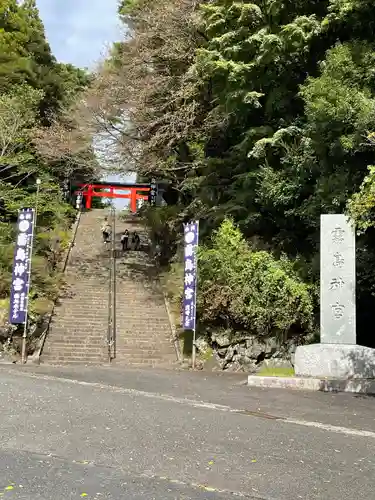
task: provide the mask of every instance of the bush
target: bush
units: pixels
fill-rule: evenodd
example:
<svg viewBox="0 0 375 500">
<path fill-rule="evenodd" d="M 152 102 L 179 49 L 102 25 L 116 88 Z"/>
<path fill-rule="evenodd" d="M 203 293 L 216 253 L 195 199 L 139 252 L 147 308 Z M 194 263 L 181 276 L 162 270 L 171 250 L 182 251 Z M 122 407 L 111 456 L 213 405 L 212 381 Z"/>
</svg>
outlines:
<svg viewBox="0 0 375 500">
<path fill-rule="evenodd" d="M 177 250 L 177 244 L 180 237 L 179 230 L 179 225 L 178 218 L 179 208 L 175 206 L 152 207 L 144 205 L 140 213 L 144 220 L 148 229 L 150 239 L 154 248 L 154 251 L 161 265 L 167 265 L 174 256 Z"/>
<path fill-rule="evenodd" d="M 264 337 L 273 336 L 284 340 L 290 336 L 307 334 L 313 331 L 314 304 L 312 290 L 297 274 L 291 262 L 285 256 L 278 260 L 271 254 L 265 251 L 256 251 L 246 242 L 238 228 L 229 220 L 225 220 L 217 231 L 213 234 L 211 247 L 203 246 L 199 251 L 199 272 L 197 313 L 201 333 L 216 330 L 224 327 L 234 333 L 242 333 Z"/>
</svg>

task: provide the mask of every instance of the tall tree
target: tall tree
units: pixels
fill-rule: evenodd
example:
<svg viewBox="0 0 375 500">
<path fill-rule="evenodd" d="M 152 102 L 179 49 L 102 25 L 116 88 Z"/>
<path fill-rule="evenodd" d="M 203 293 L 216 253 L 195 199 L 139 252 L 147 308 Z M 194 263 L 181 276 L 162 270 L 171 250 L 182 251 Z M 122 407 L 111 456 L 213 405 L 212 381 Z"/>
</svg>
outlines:
<svg viewBox="0 0 375 500">
<path fill-rule="evenodd" d="M 35 243 L 36 256 L 33 266 L 33 288 L 31 294 L 31 318 L 35 318 L 36 304 L 41 301 L 53 299 L 58 291 L 59 277 L 56 271 L 56 258 L 66 241 L 73 209 L 63 198 L 62 181 L 74 171 L 79 176 L 89 176 L 94 171 L 74 157 L 62 158 L 57 162 L 44 156 L 36 149 L 35 138 L 39 133 L 45 133 L 54 125 L 63 121 L 63 111 L 89 85 L 90 77 L 86 71 L 75 68 L 71 65 L 57 63 L 48 43 L 35 1 L 27 0 L 21 3 L 14 0 L 5 0 L 0 3 L 0 282 L 0 298 L 8 296 L 13 248 L 14 226 L 20 207 L 36 205 L 35 180 L 40 177 L 42 184 L 38 199 L 38 222 Z M 93 158 L 89 137 L 79 153 Z"/>
</svg>

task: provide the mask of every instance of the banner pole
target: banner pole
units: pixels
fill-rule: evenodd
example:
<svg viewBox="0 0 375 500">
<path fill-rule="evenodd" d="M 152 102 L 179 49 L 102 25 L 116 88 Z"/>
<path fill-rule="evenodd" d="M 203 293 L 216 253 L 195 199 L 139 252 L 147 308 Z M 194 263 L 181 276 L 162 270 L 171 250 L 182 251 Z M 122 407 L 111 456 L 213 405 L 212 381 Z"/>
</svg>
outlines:
<svg viewBox="0 0 375 500">
<path fill-rule="evenodd" d="M 27 358 L 26 348 L 27 346 L 27 333 L 28 317 L 29 299 L 29 295 L 31 279 L 31 273 L 33 250 L 34 236 L 37 218 L 39 195 L 41 180 L 38 178 L 36 181 L 37 188 L 36 195 L 35 207 L 33 217 L 33 227 L 30 240 L 30 251 L 28 275 L 28 285 L 27 289 L 26 302 L 25 319 L 23 333 L 22 341 L 21 358 L 21 363 L 25 365 Z"/>
<path fill-rule="evenodd" d="M 196 223 L 196 227 L 197 235 L 196 245 L 194 253 L 195 276 L 195 282 L 194 286 L 195 290 L 194 301 L 194 322 L 193 335 L 192 358 L 192 369 L 194 370 L 196 366 L 196 355 L 197 351 L 196 342 L 196 321 L 197 317 L 196 310 L 198 279 L 198 268 L 197 263 L 198 265 L 197 253 L 199 241 L 199 219 Z"/>
<path fill-rule="evenodd" d="M 27 358 L 26 348 L 27 346 L 27 327 L 28 323 L 29 293 L 30 289 L 31 271 L 32 262 L 33 246 L 34 235 L 35 223 L 35 211 L 34 213 L 33 230 L 31 235 L 30 242 L 30 254 L 29 261 L 28 278 L 28 282 L 26 298 L 25 319 L 23 333 L 22 342 L 21 359 L 21 363 L 25 365 Z"/>
<path fill-rule="evenodd" d="M 194 371 L 196 364 L 196 330 L 194 327 L 193 332 L 193 336 L 192 353 L 192 368 Z"/>
<path fill-rule="evenodd" d="M 197 353 L 196 340 L 196 314 L 197 292 L 197 253 L 199 241 L 199 221 L 196 221 L 184 224 L 184 288 L 183 311 L 182 321 L 184 330 L 192 331 L 193 335 L 192 344 L 192 369 L 195 369 Z"/>
<path fill-rule="evenodd" d="M 25 316 L 25 321 L 23 331 L 22 342 L 21 361 L 22 365 L 26 363 L 26 354 L 27 334 L 27 329 L 28 315 L 27 310 Z"/>
</svg>

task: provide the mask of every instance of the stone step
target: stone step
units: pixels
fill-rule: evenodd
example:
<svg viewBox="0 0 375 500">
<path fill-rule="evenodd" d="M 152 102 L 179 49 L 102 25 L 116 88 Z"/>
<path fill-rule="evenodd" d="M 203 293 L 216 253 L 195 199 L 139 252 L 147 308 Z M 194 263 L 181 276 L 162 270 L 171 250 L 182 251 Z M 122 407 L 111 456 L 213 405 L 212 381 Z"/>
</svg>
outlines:
<svg viewBox="0 0 375 500">
<path fill-rule="evenodd" d="M 57 318 L 52 323 L 52 327 L 54 332 L 65 334 L 73 337 L 81 335 L 87 337 L 87 336 L 96 337 L 100 334 L 104 336 L 107 334 L 108 327 L 108 323 L 103 321 L 94 323 L 75 322 L 70 322 L 69 320 Z"/>
<path fill-rule="evenodd" d="M 53 359 L 43 359 L 42 362 L 43 363 L 51 365 L 59 366 L 66 365 L 75 365 L 86 366 L 90 365 L 95 366 L 99 366 L 104 365 L 108 363 L 108 358 L 106 359 L 79 359 L 63 358 Z"/>
<path fill-rule="evenodd" d="M 90 350 L 85 350 L 65 349 L 63 351 L 53 348 L 47 350 L 45 354 L 53 357 L 66 356 L 75 357 L 79 357 L 86 356 L 90 358 L 97 357 L 101 357 L 106 355 L 107 349 Z"/>
<path fill-rule="evenodd" d="M 72 344 L 60 345 L 58 346 L 51 342 L 42 353 L 48 355 L 46 354 L 54 355 L 57 353 L 70 353 L 82 355 L 85 353 L 99 355 L 103 355 L 108 349 L 107 345 L 92 347 L 88 347 L 86 348 L 81 346 L 75 346 Z"/>
<path fill-rule="evenodd" d="M 143 354 L 150 355 L 154 354 L 159 355 L 159 354 L 163 355 L 171 352 L 174 353 L 174 349 L 171 349 L 169 345 L 161 345 L 157 348 L 150 348 L 146 347 L 142 348 L 135 348 L 119 346 L 117 342 L 116 347 L 116 352 L 124 355 L 128 355 L 132 354 L 137 355 L 145 355 Z"/>
<path fill-rule="evenodd" d="M 48 359 L 44 360 L 42 357 L 42 362 L 48 365 L 60 366 L 64 365 L 68 365 L 91 366 L 101 366 L 109 362 L 105 359 L 101 360 L 97 360 L 95 361 L 93 360 L 89 361 L 89 360 L 67 359 L 63 358 L 59 359 Z"/>
<path fill-rule="evenodd" d="M 49 347 L 53 347 L 55 346 L 59 348 L 63 346 L 67 348 L 67 349 L 71 349 L 75 348 L 84 350 L 91 349 L 97 349 L 95 350 L 101 349 L 108 344 L 104 340 L 99 342 L 90 342 L 85 339 L 81 342 L 73 341 L 55 341 L 52 337 L 50 343 L 46 347 L 46 351 Z"/>
<path fill-rule="evenodd" d="M 160 351 L 139 350 L 135 351 L 131 350 L 127 351 L 121 350 L 116 350 L 116 357 L 132 358 L 132 357 L 136 358 L 138 357 L 142 359 L 146 359 L 151 358 L 159 359 L 163 358 L 164 355 L 167 354 Z"/>
<path fill-rule="evenodd" d="M 84 295 L 82 291 L 82 293 L 71 293 L 65 297 L 61 296 L 60 303 L 59 305 L 63 305 L 67 302 L 73 302 L 78 299 L 83 303 L 91 302 L 100 305 L 108 302 L 108 289 L 103 293 L 97 294 L 89 290 L 91 289 L 86 289 Z"/>
<path fill-rule="evenodd" d="M 57 352 L 50 355 L 47 354 L 43 356 L 43 361 L 49 362 L 56 361 L 56 362 L 66 360 L 81 361 L 81 363 L 90 362 L 101 362 L 109 358 L 103 354 L 92 355 L 88 354 L 77 354 L 77 355 L 69 353 L 57 353 Z"/>
<path fill-rule="evenodd" d="M 106 311 L 101 315 L 92 316 L 88 314 L 84 317 L 81 312 L 75 313 L 69 309 L 54 314 L 52 321 L 55 324 L 60 323 L 65 326 L 66 323 L 70 326 L 76 326 L 81 329 L 81 324 L 88 324 L 94 326 L 99 325 L 100 327 L 107 326 L 108 322 L 108 311 Z"/>
<path fill-rule="evenodd" d="M 165 350 L 169 350 L 172 345 L 169 341 L 165 342 L 160 342 L 156 343 L 155 341 L 149 344 L 143 343 L 145 344 L 132 344 L 124 342 L 121 338 L 117 337 L 116 339 L 116 343 L 118 350 L 123 350 L 127 351 L 134 350 L 132 351 L 141 350 L 141 351 L 148 350 L 153 350 L 158 351 Z"/>
<path fill-rule="evenodd" d="M 90 290 L 86 290 L 84 295 L 77 293 L 65 297 L 61 297 L 61 303 L 57 306 L 63 305 L 70 302 L 74 303 L 77 300 L 84 304 L 88 303 L 93 304 L 100 306 L 108 303 L 108 290 L 101 294 L 96 294 Z"/>
<path fill-rule="evenodd" d="M 117 337 L 123 339 L 124 342 L 128 342 L 134 340 L 153 342 L 154 341 L 159 343 L 171 338 L 166 332 L 165 329 L 152 329 L 142 328 L 142 333 L 135 334 L 130 332 L 125 332 L 119 327 L 117 327 Z M 138 325 L 134 325 L 135 327 Z"/>
<path fill-rule="evenodd" d="M 118 364 L 122 364 L 120 363 L 125 362 L 127 364 L 140 363 L 144 364 L 153 363 L 159 363 L 163 360 L 165 360 L 165 358 L 159 357 L 140 357 L 134 356 L 127 358 L 123 357 L 123 358 L 118 357 L 120 356 L 116 356 L 116 363 Z"/>
<path fill-rule="evenodd" d="M 88 350 L 80 349 L 72 349 L 64 348 L 63 353 L 64 351 L 64 355 L 69 356 L 77 356 L 82 357 L 80 356 L 95 357 L 102 356 L 104 353 L 105 349 L 86 349 Z M 61 350 L 51 346 L 45 353 L 47 355 L 55 356 L 60 354 Z"/>
<path fill-rule="evenodd" d="M 65 304 L 64 307 L 59 307 L 55 309 L 54 313 L 53 318 L 60 317 L 61 314 L 73 314 L 78 317 L 90 319 L 95 318 L 95 319 L 99 318 L 103 319 L 108 317 L 108 306 L 104 307 L 93 305 L 87 306 L 89 305 L 82 304 L 79 306 L 76 304 Z M 70 316 L 71 318 L 74 316 Z"/>
<path fill-rule="evenodd" d="M 108 308 L 103 308 L 97 309 L 92 312 L 86 309 L 86 314 L 84 313 L 85 309 L 83 308 L 88 307 L 83 305 L 79 308 L 76 304 L 72 307 L 67 305 L 63 308 L 59 308 L 54 311 L 53 319 L 60 316 L 61 314 L 68 315 L 63 317 L 66 319 L 74 319 L 73 316 L 69 316 L 71 314 L 76 316 L 80 318 L 89 320 L 96 319 L 106 320 L 108 316 Z M 95 306 L 89 306 L 92 307 L 97 307 Z"/>
<path fill-rule="evenodd" d="M 61 341 L 59 340 L 78 343 L 84 340 L 87 342 L 94 341 L 105 341 L 107 338 L 107 331 L 105 330 L 98 332 L 89 329 L 89 333 L 85 336 L 85 330 L 77 332 L 72 329 L 69 330 L 65 329 L 60 329 L 55 326 L 53 331 L 49 337 L 54 340 Z"/>
<path fill-rule="evenodd" d="M 107 307 L 108 301 L 108 291 L 102 294 L 95 294 L 89 290 L 88 289 L 83 297 L 81 294 L 70 295 L 66 297 L 61 297 L 62 302 L 56 307 L 60 307 L 68 303 L 75 303 L 78 299 L 80 304 L 88 304 L 98 306 Z"/>
<path fill-rule="evenodd" d="M 127 351 L 150 351 L 154 350 L 155 351 L 159 351 L 165 349 L 169 349 L 172 343 L 166 342 L 158 342 L 160 343 L 152 342 L 154 343 L 132 344 L 123 342 L 122 340 L 117 338 L 116 341 L 118 350 Z"/>
<path fill-rule="evenodd" d="M 154 343 L 160 345 L 165 342 L 169 342 L 169 336 L 165 335 L 165 330 L 154 331 L 156 330 L 150 331 L 144 330 L 142 334 L 138 334 L 135 339 L 135 336 L 128 333 L 123 334 L 119 327 L 117 330 L 117 338 L 119 342 L 123 342 L 125 344 L 130 343 L 134 340 L 136 340 L 145 343 L 145 342 Z"/>
<path fill-rule="evenodd" d="M 116 359 L 112 360 L 112 364 L 121 367 L 121 366 L 136 367 L 145 367 L 150 366 L 148 367 L 165 366 L 172 366 L 176 359 L 168 361 L 166 359 L 160 360 L 162 359 L 138 359 L 134 358 L 130 360 L 123 360 L 119 361 Z"/>
<path fill-rule="evenodd" d="M 122 338 L 121 341 L 117 341 L 118 343 L 119 348 L 134 349 L 152 349 L 156 350 L 160 349 L 161 345 L 165 345 L 158 342 L 151 342 L 146 340 L 142 342 L 143 341 L 134 341 L 130 340 L 126 343 Z"/>
<path fill-rule="evenodd" d="M 107 345 L 96 349 L 94 348 L 82 349 L 76 348 L 73 346 L 56 346 L 52 343 L 43 354 L 53 356 L 62 353 L 69 355 L 74 355 L 76 354 L 80 356 L 85 355 L 91 355 L 100 356 L 104 354 L 108 350 Z"/>
<path fill-rule="evenodd" d="M 91 295 L 87 298 L 83 299 L 78 296 L 77 297 L 69 298 L 64 299 L 64 303 L 60 305 L 57 305 L 56 310 L 61 310 L 67 307 L 77 307 L 77 311 L 84 306 L 89 307 L 93 313 L 96 307 L 101 310 L 107 310 L 108 306 L 108 293 L 102 298 L 98 299 Z M 76 302 L 79 301 L 79 303 Z"/>
<path fill-rule="evenodd" d="M 100 345 L 106 342 L 106 338 L 90 337 L 83 336 L 83 335 L 79 337 L 72 337 L 60 335 L 61 336 L 54 336 L 56 335 L 50 337 L 53 341 L 53 343 L 57 345 L 62 344 L 68 344 L 81 345 L 85 344 L 94 345 Z"/>
<path fill-rule="evenodd" d="M 95 328 L 90 325 L 84 326 L 80 329 L 75 325 L 62 325 L 59 323 L 52 323 L 49 335 L 48 336 L 49 339 L 58 340 L 65 340 L 72 341 L 78 343 L 82 342 L 84 340 L 87 342 L 97 340 L 99 341 L 103 339 L 103 342 L 107 337 L 107 327 L 99 328 Z"/>
<path fill-rule="evenodd" d="M 46 353 L 62 352 L 67 353 L 77 353 L 81 354 L 86 353 L 102 353 L 108 349 L 107 345 L 87 346 L 82 346 L 71 344 L 55 344 L 51 342 L 44 352 Z"/>
<path fill-rule="evenodd" d="M 50 352 L 52 349 L 57 350 L 62 348 L 66 351 L 89 352 L 87 351 L 100 352 L 107 346 L 104 343 L 100 344 L 88 344 L 80 343 L 82 344 L 74 343 L 62 343 L 51 342 L 47 347 L 45 352 Z"/>
<path fill-rule="evenodd" d="M 71 252 L 66 275 L 67 286 L 56 308 L 42 358 L 43 362 L 54 364 L 106 364 L 108 347 L 106 343 L 108 315 L 109 251 L 103 246 L 100 228 L 105 214 L 100 209 L 82 214 L 76 237 L 76 243 Z M 116 319 L 117 327 L 117 362 L 123 360 L 126 366 L 156 366 L 175 361 L 174 348 L 170 341 L 170 327 L 163 296 L 158 288 L 159 284 L 150 278 L 154 273 L 154 267 L 146 252 L 130 251 L 123 255 L 119 253 L 116 267 L 117 303 Z M 124 221 L 118 221 L 116 229 L 116 247 L 120 248 L 120 236 L 122 231 L 126 226 L 131 231 L 137 230 L 143 243 L 147 241 L 147 234 L 139 220 L 131 218 Z M 137 272 L 133 273 L 136 266 Z"/>
<path fill-rule="evenodd" d="M 57 357 L 46 358 L 42 357 L 42 362 L 44 363 L 54 365 L 66 364 L 89 365 L 87 364 L 97 365 L 108 364 L 108 357 L 103 356 L 102 358 L 92 359 L 84 359 L 76 357 L 62 356 Z M 169 360 L 165 358 L 164 359 L 144 358 L 133 358 L 130 360 L 125 360 L 123 359 L 119 361 L 116 359 L 112 359 L 111 364 L 115 366 L 132 366 L 130 367 L 139 366 L 163 366 L 172 365 L 176 362 L 175 358 Z"/>
<path fill-rule="evenodd" d="M 122 325 L 125 330 L 129 330 L 132 329 L 134 324 L 139 326 L 143 325 L 147 325 L 149 328 L 152 327 L 156 330 L 162 328 L 169 327 L 169 331 L 170 329 L 169 323 L 156 317 L 148 318 L 144 316 L 144 312 L 140 312 L 138 315 L 135 311 L 134 316 L 130 315 L 125 316 L 125 315 L 121 317 L 116 315 L 117 323 Z"/>
<path fill-rule="evenodd" d="M 107 319 L 108 315 L 108 306 L 104 307 L 93 305 L 89 306 L 84 304 L 80 305 L 74 304 L 65 304 L 64 307 L 60 307 L 56 308 L 53 315 L 53 319 L 61 317 L 61 314 L 68 315 L 63 318 L 73 318 L 73 316 L 69 316 L 69 314 L 73 314 L 77 317 L 90 320 L 94 318 L 97 319 Z"/>
<path fill-rule="evenodd" d="M 107 321 L 80 321 L 76 319 L 71 320 L 67 319 L 59 320 L 61 319 L 57 319 L 52 321 L 52 326 L 55 328 L 68 329 L 72 332 L 95 332 L 95 335 L 99 331 L 103 331 L 103 333 L 107 331 Z"/>
</svg>

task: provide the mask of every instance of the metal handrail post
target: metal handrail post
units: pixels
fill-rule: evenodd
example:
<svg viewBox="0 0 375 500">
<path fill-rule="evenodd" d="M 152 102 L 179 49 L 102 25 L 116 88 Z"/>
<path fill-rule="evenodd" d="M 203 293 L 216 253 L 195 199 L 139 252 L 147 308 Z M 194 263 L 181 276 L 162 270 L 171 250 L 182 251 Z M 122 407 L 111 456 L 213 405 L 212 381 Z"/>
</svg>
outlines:
<svg viewBox="0 0 375 500">
<path fill-rule="evenodd" d="M 108 300 L 108 323 L 107 336 L 108 358 L 108 363 L 111 363 L 112 356 L 111 355 L 112 333 L 112 326 L 113 328 L 112 320 L 113 316 L 112 305 L 113 301 L 112 292 L 112 279 L 113 279 L 112 275 L 113 269 L 112 263 L 113 233 L 111 236 L 111 244 L 112 248 L 110 249 L 109 256 L 109 277 Z"/>
<path fill-rule="evenodd" d="M 113 304 L 112 313 L 113 314 L 112 321 L 112 335 L 113 355 L 113 359 L 116 358 L 116 211 L 113 207 L 113 227 L 112 250 L 112 260 L 113 272 L 112 270 L 113 290 L 112 300 Z"/>
</svg>

